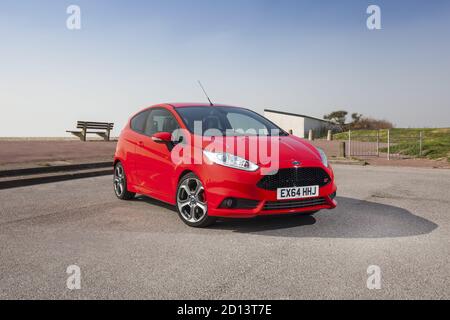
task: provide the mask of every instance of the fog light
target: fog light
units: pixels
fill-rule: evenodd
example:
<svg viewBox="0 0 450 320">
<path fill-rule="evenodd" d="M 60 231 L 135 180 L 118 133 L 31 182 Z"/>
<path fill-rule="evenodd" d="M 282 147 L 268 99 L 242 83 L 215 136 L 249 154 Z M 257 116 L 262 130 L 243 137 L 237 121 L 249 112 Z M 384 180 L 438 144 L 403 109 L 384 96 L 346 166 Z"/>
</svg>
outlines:
<svg viewBox="0 0 450 320">
<path fill-rule="evenodd" d="M 235 202 L 234 199 L 230 198 L 225 200 L 225 205 L 227 208 L 231 208 L 234 207 Z"/>
<path fill-rule="evenodd" d="M 237 209 L 252 210 L 256 208 L 258 206 L 259 202 L 258 200 L 254 200 L 235 198 L 228 198 L 224 200 L 223 200 L 219 207 L 219 208 L 226 209 Z"/>
</svg>

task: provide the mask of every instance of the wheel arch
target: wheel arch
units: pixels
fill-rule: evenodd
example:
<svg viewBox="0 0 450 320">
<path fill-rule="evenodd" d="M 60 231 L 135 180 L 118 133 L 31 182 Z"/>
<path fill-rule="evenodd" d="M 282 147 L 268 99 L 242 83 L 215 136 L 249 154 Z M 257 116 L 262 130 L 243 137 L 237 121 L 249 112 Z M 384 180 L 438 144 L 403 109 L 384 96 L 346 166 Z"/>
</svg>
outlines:
<svg viewBox="0 0 450 320">
<path fill-rule="evenodd" d="M 195 172 L 189 169 L 186 169 L 184 170 L 179 174 L 177 182 L 177 186 L 179 184 L 183 177 L 190 173 L 194 173 L 195 175 Z"/>
</svg>

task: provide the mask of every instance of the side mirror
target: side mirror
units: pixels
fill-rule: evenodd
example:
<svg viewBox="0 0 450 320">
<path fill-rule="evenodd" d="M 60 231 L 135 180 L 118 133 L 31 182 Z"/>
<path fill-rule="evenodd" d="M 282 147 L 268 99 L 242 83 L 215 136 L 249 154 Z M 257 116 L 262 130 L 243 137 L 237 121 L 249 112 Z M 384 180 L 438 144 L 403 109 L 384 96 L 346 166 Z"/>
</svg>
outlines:
<svg viewBox="0 0 450 320">
<path fill-rule="evenodd" d="M 173 141 L 171 140 L 172 136 L 171 133 L 167 132 L 158 132 L 160 133 L 156 133 L 152 136 L 152 140 L 157 143 L 170 143 Z"/>
</svg>

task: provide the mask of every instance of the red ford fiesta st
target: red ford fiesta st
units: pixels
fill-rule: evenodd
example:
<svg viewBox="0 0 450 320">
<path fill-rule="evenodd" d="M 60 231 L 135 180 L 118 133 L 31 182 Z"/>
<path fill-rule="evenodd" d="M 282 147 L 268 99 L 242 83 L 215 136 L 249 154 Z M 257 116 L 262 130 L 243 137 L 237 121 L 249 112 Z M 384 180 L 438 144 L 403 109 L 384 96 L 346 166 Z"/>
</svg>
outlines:
<svg viewBox="0 0 450 320">
<path fill-rule="evenodd" d="M 114 159 L 114 189 L 117 197 L 124 200 L 132 199 L 137 192 L 176 206 L 180 217 L 187 225 L 194 227 L 205 227 L 213 223 L 217 217 L 230 217 L 237 218 L 279 214 L 296 213 L 312 214 L 322 209 L 332 209 L 336 207 L 336 189 L 333 172 L 323 151 L 314 147 L 303 139 L 290 135 L 262 116 L 247 109 L 221 105 L 179 103 L 156 105 L 139 112 L 130 119 L 120 135 Z"/>
</svg>

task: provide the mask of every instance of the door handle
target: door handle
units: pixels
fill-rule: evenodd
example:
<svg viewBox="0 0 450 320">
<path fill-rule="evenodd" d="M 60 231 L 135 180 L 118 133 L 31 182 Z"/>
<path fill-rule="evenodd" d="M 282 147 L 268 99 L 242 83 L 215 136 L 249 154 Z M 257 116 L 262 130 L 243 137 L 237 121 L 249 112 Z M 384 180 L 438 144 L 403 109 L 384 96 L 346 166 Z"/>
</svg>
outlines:
<svg viewBox="0 0 450 320">
<path fill-rule="evenodd" d="M 143 145 L 144 147 L 144 142 L 143 141 L 139 141 L 138 144 L 138 146 L 142 147 Z"/>
</svg>

